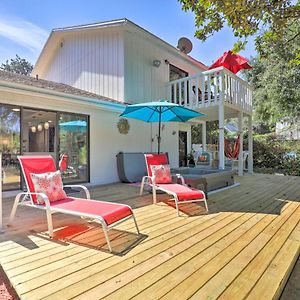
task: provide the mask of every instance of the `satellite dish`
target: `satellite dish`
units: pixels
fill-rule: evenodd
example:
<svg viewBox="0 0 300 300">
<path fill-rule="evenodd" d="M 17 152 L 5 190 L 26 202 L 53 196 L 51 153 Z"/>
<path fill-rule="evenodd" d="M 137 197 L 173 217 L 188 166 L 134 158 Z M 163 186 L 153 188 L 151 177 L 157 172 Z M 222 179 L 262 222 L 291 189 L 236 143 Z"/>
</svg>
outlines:
<svg viewBox="0 0 300 300">
<path fill-rule="evenodd" d="M 185 53 L 186 54 L 190 53 L 193 47 L 192 42 L 187 38 L 183 37 L 179 39 L 178 42 L 177 48 L 181 51 Z"/>
</svg>

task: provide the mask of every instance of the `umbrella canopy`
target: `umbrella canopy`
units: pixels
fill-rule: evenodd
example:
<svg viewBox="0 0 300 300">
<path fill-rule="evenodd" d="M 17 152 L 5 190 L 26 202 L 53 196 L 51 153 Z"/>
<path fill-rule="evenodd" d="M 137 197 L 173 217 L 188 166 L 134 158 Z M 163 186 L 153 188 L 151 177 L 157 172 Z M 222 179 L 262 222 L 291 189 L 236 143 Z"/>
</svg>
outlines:
<svg viewBox="0 0 300 300">
<path fill-rule="evenodd" d="M 235 74 L 241 70 L 244 69 L 251 69 L 252 67 L 248 64 L 248 60 L 242 56 L 237 54 L 232 53 L 231 51 L 227 51 L 210 66 L 209 69 L 212 69 L 217 68 L 222 66 L 226 68 Z"/>
<path fill-rule="evenodd" d="M 64 122 L 59 124 L 60 129 L 72 132 L 85 132 L 87 124 L 87 122 L 82 120 L 74 120 L 76 121 L 72 121 Z"/>
<path fill-rule="evenodd" d="M 204 116 L 204 114 L 198 112 L 184 107 L 177 104 L 166 102 L 168 101 L 161 101 L 157 102 L 152 102 L 136 104 L 127 106 L 124 112 L 119 116 L 126 117 L 136 119 L 146 122 L 159 122 L 158 143 L 158 153 L 160 152 L 161 130 L 161 122 L 185 122 L 193 118 L 198 117 Z"/>
</svg>

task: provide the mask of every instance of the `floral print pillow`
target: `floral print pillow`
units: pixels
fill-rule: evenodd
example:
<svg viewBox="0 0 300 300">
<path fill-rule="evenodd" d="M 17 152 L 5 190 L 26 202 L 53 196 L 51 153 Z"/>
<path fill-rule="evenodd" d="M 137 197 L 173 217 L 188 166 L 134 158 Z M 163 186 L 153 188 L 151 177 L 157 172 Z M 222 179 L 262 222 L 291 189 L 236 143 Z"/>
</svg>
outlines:
<svg viewBox="0 0 300 300">
<path fill-rule="evenodd" d="M 158 184 L 163 184 L 172 183 L 172 179 L 169 165 L 152 165 L 151 168 L 153 176 L 155 176 L 155 183 Z"/>
<path fill-rule="evenodd" d="M 60 171 L 55 171 L 57 172 L 50 172 L 38 174 L 30 173 L 31 178 L 34 186 L 35 192 L 40 193 L 44 193 L 48 198 L 50 202 L 50 203 L 56 201 L 61 200 L 67 197 L 66 193 L 63 189 L 63 185 Z M 38 202 L 40 204 L 44 204 L 44 201 L 41 196 L 37 196 Z"/>
</svg>

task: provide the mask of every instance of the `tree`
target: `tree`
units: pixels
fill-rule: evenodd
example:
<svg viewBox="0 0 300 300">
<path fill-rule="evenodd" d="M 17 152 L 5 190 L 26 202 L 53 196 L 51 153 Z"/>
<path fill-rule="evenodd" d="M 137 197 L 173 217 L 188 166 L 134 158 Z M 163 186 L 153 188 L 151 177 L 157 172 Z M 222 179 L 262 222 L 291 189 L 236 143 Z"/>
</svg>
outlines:
<svg viewBox="0 0 300 300">
<path fill-rule="evenodd" d="M 3 70 L 15 73 L 29 76 L 33 68 L 33 65 L 25 59 L 20 58 L 17 54 L 15 59 L 10 59 L 10 63 L 8 60 L 4 63 L 1 64 L 0 69 Z"/>
<path fill-rule="evenodd" d="M 299 115 L 300 109 L 300 64 L 294 59 L 300 48 L 300 35 L 294 34 L 300 31 L 300 22 L 290 23 L 283 33 L 286 41 L 293 39 L 293 41 L 287 48 L 284 41 L 279 41 L 272 47 L 265 47 L 266 56 L 259 56 L 250 62 L 253 67 L 251 70 L 247 70 L 244 74 L 248 80 L 252 85 L 254 89 L 254 99 L 255 115 L 258 122 L 273 126 L 280 119 L 286 117 L 292 119 Z"/>
<path fill-rule="evenodd" d="M 184 11 L 192 11 L 195 15 L 195 24 L 197 28 L 195 36 L 203 41 L 227 25 L 233 30 L 233 34 L 239 39 L 233 48 L 233 52 L 237 52 L 245 47 L 248 37 L 256 35 L 256 48 L 260 54 L 264 54 L 261 45 L 270 44 L 274 44 L 284 39 L 284 31 L 288 26 L 289 22 L 299 22 L 300 14 L 300 0 L 295 1 L 287 0 L 260 0 L 256 1 L 248 0 L 236 0 L 232 1 L 226 0 L 179 0 Z M 294 36 L 300 35 L 299 30 Z M 298 49 L 297 56 L 300 54 Z"/>
<path fill-rule="evenodd" d="M 216 144 L 218 143 L 219 129 L 218 121 L 209 121 L 206 123 L 207 139 L 207 143 L 210 144 Z M 194 125 L 193 124 L 191 133 L 192 135 L 192 143 L 195 144 L 201 144 L 202 142 L 202 125 L 200 124 L 196 124 L 198 125 Z"/>
</svg>

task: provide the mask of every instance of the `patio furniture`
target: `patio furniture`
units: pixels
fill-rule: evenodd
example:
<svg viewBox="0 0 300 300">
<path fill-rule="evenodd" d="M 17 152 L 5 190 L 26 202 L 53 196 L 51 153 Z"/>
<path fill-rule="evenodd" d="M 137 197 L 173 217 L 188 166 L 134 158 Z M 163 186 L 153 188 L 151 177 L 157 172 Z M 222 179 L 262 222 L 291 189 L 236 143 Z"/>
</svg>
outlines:
<svg viewBox="0 0 300 300">
<path fill-rule="evenodd" d="M 161 191 L 166 193 L 172 196 L 171 200 L 175 201 L 176 208 L 178 217 L 179 215 L 179 204 L 185 203 L 198 202 L 204 202 L 206 210 L 208 211 L 208 208 L 205 194 L 202 190 L 193 189 L 187 186 L 184 179 L 180 174 L 176 174 L 177 176 L 177 180 L 181 180 L 181 184 L 173 183 L 172 180 L 167 154 L 164 153 L 160 154 L 145 154 L 145 158 L 147 170 L 148 175 L 143 177 L 141 184 L 140 194 L 142 194 L 144 189 L 144 185 L 147 183 L 152 187 L 153 201 L 155 205 L 157 203 L 157 199 L 156 195 L 157 191 Z M 164 167 L 167 171 L 162 176 L 158 176 L 158 169 L 162 170 Z"/>
<path fill-rule="evenodd" d="M 51 176 L 57 175 L 55 163 L 52 157 L 48 155 L 46 156 L 18 156 L 27 188 L 27 192 L 21 192 L 16 196 L 9 220 L 9 223 L 12 223 L 18 206 L 20 205 L 45 210 L 46 212 L 49 236 L 53 238 L 53 229 L 52 214 L 56 213 L 60 213 L 87 218 L 101 224 L 109 250 L 112 252 L 112 249 L 108 233 L 111 228 L 132 217 L 139 235 L 139 229 L 134 214 L 131 207 L 127 205 L 101 201 L 91 200 L 89 191 L 85 186 L 79 185 L 65 185 L 64 187 L 71 187 L 82 188 L 86 194 L 86 199 L 71 197 L 67 196 L 63 190 L 59 191 L 59 184 L 57 177 L 52 177 L 55 179 L 49 181 L 49 187 L 51 187 L 54 195 L 62 194 L 64 197 L 60 199 L 52 199 L 52 194 L 46 188 L 44 193 L 39 191 L 42 190 L 37 188 L 36 178 L 41 178 L 41 176 Z M 38 179 L 43 183 L 39 185 L 43 187 L 47 184 L 42 179 Z M 63 186 L 60 178 L 61 189 Z M 53 184 L 55 185 L 53 189 Z"/>
<path fill-rule="evenodd" d="M 247 165 L 246 163 L 249 155 L 249 151 L 243 151 L 243 168 L 246 172 L 248 170 Z M 238 159 L 233 159 L 235 160 L 231 160 L 232 171 L 233 170 L 238 170 Z"/>
<path fill-rule="evenodd" d="M 198 185 L 203 185 L 203 190 L 205 194 L 207 200 L 208 198 L 208 186 L 207 181 L 205 177 L 200 177 L 199 175 L 195 174 L 186 174 L 182 175 L 184 179 L 186 185 L 189 187 L 197 189 L 198 187 Z M 175 176 L 173 174 L 172 174 L 174 177 L 176 176 L 177 181 L 178 180 L 176 175 Z"/>
</svg>

